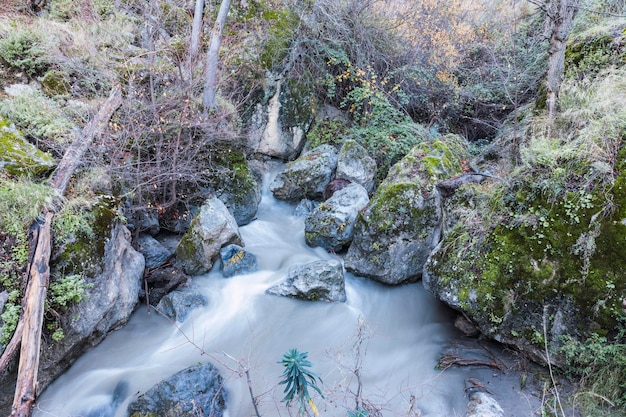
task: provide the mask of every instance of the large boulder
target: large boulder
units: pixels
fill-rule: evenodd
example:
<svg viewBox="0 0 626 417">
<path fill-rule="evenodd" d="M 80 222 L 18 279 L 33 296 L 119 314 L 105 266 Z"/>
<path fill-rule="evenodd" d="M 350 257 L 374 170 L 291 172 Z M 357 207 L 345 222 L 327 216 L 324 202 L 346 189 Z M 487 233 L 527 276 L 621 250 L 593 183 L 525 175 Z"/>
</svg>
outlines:
<svg viewBox="0 0 626 417">
<path fill-rule="evenodd" d="M 372 192 L 375 184 L 374 178 L 377 171 L 377 166 L 376 162 L 368 153 L 366 149 L 353 140 L 347 140 L 341 147 L 338 158 L 338 163 L 335 177 L 338 179 L 345 179 L 351 182 L 360 184 L 366 189 L 368 193 Z"/>
<path fill-rule="evenodd" d="M 462 312 L 474 322 L 484 335 L 523 351 L 539 362 L 546 362 L 546 343 L 554 364 L 560 365 L 559 349 L 568 337 L 583 341 L 593 332 L 611 333 L 623 315 L 626 280 L 626 147 L 616 153 L 615 166 L 606 172 L 617 173 L 610 181 L 586 181 L 571 190 L 554 188 L 538 190 L 541 184 L 557 184 L 553 176 L 556 169 L 566 174 L 568 186 L 575 187 L 579 174 L 570 174 L 561 167 L 537 167 L 530 175 L 528 166 L 524 171 L 512 172 L 506 182 L 483 184 L 467 184 L 455 191 L 454 204 L 446 204 L 446 216 L 457 219 L 424 267 L 423 282 L 427 290 L 450 306 Z M 593 166 L 582 165 L 585 173 L 595 170 Z"/>
<path fill-rule="evenodd" d="M 301 151 L 305 143 L 305 133 L 309 128 L 313 120 L 313 113 L 311 105 L 313 102 L 310 98 L 313 94 L 307 85 L 294 79 L 284 80 L 279 77 L 274 77 L 270 74 L 264 95 L 269 98 L 265 102 L 258 105 L 252 125 L 254 126 L 251 136 L 251 147 L 259 153 L 284 160 L 293 160 Z"/>
<path fill-rule="evenodd" d="M 354 233 L 354 225 L 358 214 L 369 202 L 367 190 L 362 186 L 356 183 L 352 183 L 333 194 L 333 196 L 315 208 L 305 219 L 305 235 L 306 243 L 311 246 L 320 246 L 328 250 L 338 251 L 348 246 L 352 240 Z"/>
<path fill-rule="evenodd" d="M 336 149 L 330 145 L 322 145 L 314 149 L 305 153 L 296 160 L 288 164 L 284 170 L 279 174 L 270 185 L 270 189 L 275 197 L 278 199 L 290 201 L 298 201 L 304 198 L 319 199 L 323 198 L 324 190 L 333 177 L 338 161 L 338 155 Z"/>
<path fill-rule="evenodd" d="M 192 366 L 177 373 L 159 383 L 140 396 L 128 406 L 128 412 L 131 417 L 142 417 L 159 416 L 163 417 L 206 416 L 222 417 L 226 410 L 226 395 L 223 383 L 223 379 L 216 367 L 210 363 L 205 363 Z"/>
<path fill-rule="evenodd" d="M 0 116 L 0 168 L 13 175 L 24 174 L 38 175 L 50 170 L 56 165 L 54 158 L 49 154 L 40 150 L 26 140 L 10 121 Z"/>
<path fill-rule="evenodd" d="M 330 261 L 319 260 L 295 267 L 289 271 L 288 277 L 282 282 L 270 288 L 266 292 L 270 294 L 284 296 L 309 301 L 344 302 L 346 300 L 345 283 L 343 272 L 343 268 L 340 262 L 336 260 L 328 260 Z"/>
<path fill-rule="evenodd" d="M 191 223 L 189 229 L 182 238 L 176 249 L 176 256 L 184 271 L 190 275 L 198 275 L 208 272 L 212 267 L 214 262 L 219 255 L 219 251 L 223 246 L 233 243 L 242 245 L 237 223 L 222 201 L 214 197 L 207 200 Z"/>
<path fill-rule="evenodd" d="M 437 181 L 448 178 L 462 171 L 462 160 L 468 158 L 465 143 L 459 136 L 447 135 L 435 141 L 418 145 L 391 169 L 387 177 L 378 188 L 367 207 L 357 219 L 354 237 L 345 259 L 345 268 L 357 275 L 368 277 L 387 284 L 398 284 L 417 280 L 421 277 L 423 265 L 440 238 L 442 218 L 440 197 L 435 185 Z"/>
<path fill-rule="evenodd" d="M 86 289 L 86 297 L 81 303 L 71 306 L 61 314 L 60 323 L 65 337 L 56 341 L 48 336 L 43 339 L 38 377 L 38 387 L 42 391 L 55 379 L 68 369 L 72 363 L 88 350 L 99 343 L 111 332 L 126 323 L 137 305 L 139 289 L 141 285 L 144 269 L 144 257 L 134 250 L 130 243 L 130 234 L 126 227 L 117 221 L 104 229 L 106 237 L 98 236 L 97 241 L 92 238 L 89 242 L 89 247 L 96 252 L 102 247 L 103 254 L 97 256 L 98 267 L 88 266 L 84 271 L 87 282 L 92 286 Z M 9 415 L 15 385 L 16 373 L 6 373 L 0 377 L 0 414 Z M 63 261 L 63 266 L 69 269 L 73 268 L 73 263 Z M 53 274 L 57 273 L 56 269 L 58 265 L 52 264 L 51 269 Z M 80 256 L 84 263 L 92 262 L 85 257 Z M 94 275 L 89 275 L 94 271 L 98 272 Z M 13 365 L 10 369 L 17 370 Z"/>
</svg>

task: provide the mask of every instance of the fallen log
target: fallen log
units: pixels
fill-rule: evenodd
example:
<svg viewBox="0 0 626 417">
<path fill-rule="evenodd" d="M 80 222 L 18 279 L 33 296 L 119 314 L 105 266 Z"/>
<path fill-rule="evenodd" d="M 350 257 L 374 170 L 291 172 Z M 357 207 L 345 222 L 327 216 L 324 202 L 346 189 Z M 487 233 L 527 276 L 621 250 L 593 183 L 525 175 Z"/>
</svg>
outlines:
<svg viewBox="0 0 626 417">
<path fill-rule="evenodd" d="M 22 313 L 13 337 L 9 344 L 13 351 L 5 352 L 0 360 L 0 364 L 8 363 L 20 343 L 21 345 L 18 373 L 11 417 L 30 417 L 37 395 L 37 382 L 44 309 L 50 273 L 49 263 L 51 252 L 51 235 L 52 221 L 56 211 L 55 207 L 49 207 L 44 210 L 43 221 L 34 226 L 38 229 L 37 239 L 33 239 L 34 251 L 31 247 L 32 259 L 27 267 L 27 283 L 23 301 Z M 93 119 L 84 128 L 81 134 L 67 150 L 51 177 L 50 182 L 58 197 L 63 196 L 70 179 L 85 153 L 97 135 L 101 134 L 113 114 L 122 103 L 121 87 L 116 86 Z"/>
</svg>

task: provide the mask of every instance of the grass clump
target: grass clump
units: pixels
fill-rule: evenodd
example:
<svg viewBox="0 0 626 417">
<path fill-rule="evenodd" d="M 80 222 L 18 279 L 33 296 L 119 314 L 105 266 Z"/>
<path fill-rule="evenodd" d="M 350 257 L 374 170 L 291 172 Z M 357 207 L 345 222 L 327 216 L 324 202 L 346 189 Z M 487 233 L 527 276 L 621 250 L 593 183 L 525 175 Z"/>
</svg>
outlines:
<svg viewBox="0 0 626 417">
<path fill-rule="evenodd" d="M 47 97 L 38 90 L 30 89 L 26 89 L 20 94 L 10 99 L 5 99 L 0 102 L 0 114 L 11 120 L 24 135 L 32 139 L 43 141 L 47 145 L 51 147 L 70 143 L 73 138 L 72 130 L 74 126 L 59 103 L 52 99 Z"/>
</svg>

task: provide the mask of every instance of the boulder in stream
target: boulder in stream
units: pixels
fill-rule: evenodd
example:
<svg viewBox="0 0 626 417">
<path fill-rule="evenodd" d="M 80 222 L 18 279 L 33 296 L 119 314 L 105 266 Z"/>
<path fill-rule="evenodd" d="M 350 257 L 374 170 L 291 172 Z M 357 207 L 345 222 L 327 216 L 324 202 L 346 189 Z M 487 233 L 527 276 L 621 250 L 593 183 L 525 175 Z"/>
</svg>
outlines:
<svg viewBox="0 0 626 417">
<path fill-rule="evenodd" d="M 222 377 L 216 367 L 211 362 L 192 366 L 181 371 L 162 381 L 143 394 L 128 406 L 128 412 L 131 417 L 140 417 L 159 416 L 163 417 L 194 416 L 200 415 L 205 416 L 222 417 L 226 409 L 226 395 Z"/>
<path fill-rule="evenodd" d="M 221 247 L 233 243 L 241 245 L 242 241 L 238 229 L 237 223 L 222 201 L 215 197 L 206 200 L 199 213 L 192 221 L 190 227 L 181 240 L 176 249 L 176 256 L 184 271 L 190 275 L 198 275 L 208 272 L 219 255 Z"/>
<path fill-rule="evenodd" d="M 350 244 L 354 234 L 354 225 L 358 214 L 369 202 L 367 191 L 364 187 L 356 183 L 352 183 L 334 193 L 332 197 L 315 208 L 305 219 L 305 235 L 306 243 L 311 246 L 319 246 L 329 250 L 339 251 Z"/>
<path fill-rule="evenodd" d="M 325 188 L 333 177 L 338 161 L 338 155 L 336 149 L 330 145 L 322 145 L 314 149 L 305 153 L 300 157 L 287 165 L 285 169 L 278 175 L 270 185 L 270 189 L 275 197 L 278 199 L 297 202 L 303 198 L 318 199 L 322 198 Z"/>
<path fill-rule="evenodd" d="M 156 308 L 158 312 L 162 314 L 166 317 L 175 322 L 183 322 L 194 309 L 207 305 L 208 301 L 204 295 L 186 291 L 174 291 L 161 298 Z"/>
<path fill-rule="evenodd" d="M 312 262 L 298 266 L 290 270 L 287 278 L 282 282 L 270 288 L 266 291 L 268 294 L 279 295 L 309 301 L 344 302 L 346 300 L 345 283 L 342 264 L 339 261 L 332 259 L 330 260 L 321 260 Z"/>
<path fill-rule="evenodd" d="M 480 391 L 472 391 L 469 396 L 469 400 L 466 412 L 466 417 L 504 417 L 504 412 L 502 408 L 494 398 L 486 392 Z"/>
<path fill-rule="evenodd" d="M 437 181 L 449 178 L 463 170 L 461 161 L 467 158 L 467 148 L 463 139 L 455 135 L 446 135 L 434 141 L 418 145 L 391 169 L 388 175 L 378 188 L 367 207 L 357 219 L 354 238 L 345 259 L 346 269 L 357 275 L 368 277 L 383 283 L 394 285 L 419 280 L 423 266 L 430 253 L 440 240 L 442 213 L 440 197 L 435 185 Z"/>
<path fill-rule="evenodd" d="M 231 277 L 235 275 L 250 273 L 258 270 L 257 260 L 255 255 L 246 251 L 239 245 L 232 244 L 221 248 L 220 253 L 222 264 L 222 273 L 224 277 Z"/>
</svg>

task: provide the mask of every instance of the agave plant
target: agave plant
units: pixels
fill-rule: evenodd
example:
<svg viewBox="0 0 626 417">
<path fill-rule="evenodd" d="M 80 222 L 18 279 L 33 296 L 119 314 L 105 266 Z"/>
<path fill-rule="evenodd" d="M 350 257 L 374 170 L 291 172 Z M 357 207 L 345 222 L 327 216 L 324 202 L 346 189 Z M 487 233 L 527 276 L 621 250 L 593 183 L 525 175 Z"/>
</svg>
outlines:
<svg viewBox="0 0 626 417">
<path fill-rule="evenodd" d="M 278 363 L 282 364 L 285 368 L 281 377 L 283 378 L 280 384 L 286 384 L 284 392 L 286 394 L 282 401 L 288 406 L 295 397 L 300 405 L 300 414 L 303 414 L 307 403 L 316 415 L 320 415 L 309 393 L 309 388 L 312 388 L 320 394 L 323 399 L 323 395 L 316 381 L 322 382 L 321 378 L 315 373 L 308 369 L 313 365 L 307 360 L 308 352 L 300 352 L 296 349 L 291 349 L 284 354 L 282 360 Z"/>
</svg>

